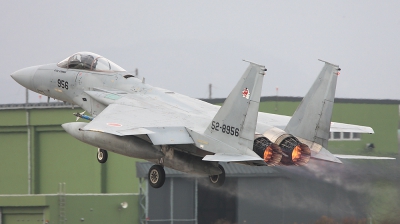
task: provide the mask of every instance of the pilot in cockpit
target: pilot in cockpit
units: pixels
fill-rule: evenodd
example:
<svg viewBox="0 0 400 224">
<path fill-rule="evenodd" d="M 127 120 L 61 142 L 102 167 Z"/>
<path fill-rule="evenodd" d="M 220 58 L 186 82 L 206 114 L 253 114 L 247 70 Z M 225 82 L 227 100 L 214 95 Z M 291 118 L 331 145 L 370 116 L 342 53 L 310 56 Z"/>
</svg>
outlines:
<svg viewBox="0 0 400 224">
<path fill-rule="evenodd" d="M 80 69 L 85 69 L 90 70 L 93 62 L 94 61 L 94 57 L 91 55 L 82 55 L 82 68 Z"/>
<path fill-rule="evenodd" d="M 79 52 L 65 59 L 57 64 L 59 67 L 69 69 L 76 69 L 89 70 L 99 72 L 110 72 L 125 71 L 124 69 L 114 63 L 103 57 L 99 55 L 89 52 Z"/>
</svg>

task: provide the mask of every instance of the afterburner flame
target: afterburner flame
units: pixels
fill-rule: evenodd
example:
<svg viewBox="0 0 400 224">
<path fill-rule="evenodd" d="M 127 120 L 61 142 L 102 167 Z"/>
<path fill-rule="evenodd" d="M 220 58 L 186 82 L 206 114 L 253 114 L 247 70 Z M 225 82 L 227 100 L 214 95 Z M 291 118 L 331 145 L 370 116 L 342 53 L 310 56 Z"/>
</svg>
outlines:
<svg viewBox="0 0 400 224">
<path fill-rule="evenodd" d="M 253 145 L 253 150 L 257 155 L 261 157 L 268 166 L 274 166 L 279 164 L 282 158 L 282 151 L 280 147 L 276 144 L 273 143 L 268 139 L 264 137 L 260 137 L 256 135 L 255 138 Z"/>
<path fill-rule="evenodd" d="M 265 149 L 263 158 L 265 162 L 267 162 L 272 158 L 272 154 L 273 154 L 271 146 L 269 146 Z"/>
<path fill-rule="evenodd" d="M 301 158 L 302 152 L 301 154 L 301 149 L 299 145 L 298 145 L 293 149 L 292 156 L 292 161 L 295 162 Z"/>
</svg>

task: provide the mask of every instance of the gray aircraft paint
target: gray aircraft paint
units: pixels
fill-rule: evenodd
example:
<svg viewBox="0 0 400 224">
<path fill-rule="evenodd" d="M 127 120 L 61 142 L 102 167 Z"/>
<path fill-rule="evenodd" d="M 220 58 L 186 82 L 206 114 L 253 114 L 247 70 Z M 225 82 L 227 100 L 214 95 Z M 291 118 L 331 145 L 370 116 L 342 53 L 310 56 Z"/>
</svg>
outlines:
<svg viewBox="0 0 400 224">
<path fill-rule="evenodd" d="M 208 135 L 220 140 L 234 147 L 245 147 L 249 149 L 252 149 L 257 121 L 262 83 L 265 67 L 256 65 L 251 63 L 237 84 L 231 92 L 204 133 L 206 135 Z M 230 126 L 229 131 L 225 130 Z M 219 124 L 217 128 L 215 125 Z"/>
<path fill-rule="evenodd" d="M 338 66 L 326 62 L 322 70 L 312 86 L 296 110 L 285 129 L 285 131 L 291 134 L 318 144 L 325 148 L 327 148 L 330 131 L 330 126 L 334 101 L 337 79 L 340 70 Z"/>
<path fill-rule="evenodd" d="M 264 164 L 262 159 L 251 150 L 255 132 L 262 132 L 274 126 L 284 127 L 289 123 L 288 130 L 301 138 L 306 137 L 322 143 L 328 130 L 326 126 L 317 131 L 314 135 L 306 129 L 297 115 L 292 120 L 286 116 L 263 113 L 258 112 L 261 89 L 264 72 L 264 67 L 250 62 L 250 65 L 221 108 L 217 106 L 167 90 L 151 86 L 134 77 L 126 76 L 130 73 L 123 71 L 114 72 L 110 71 L 104 72 L 61 68 L 55 64 L 33 67 L 20 70 L 12 74 L 13 78 L 22 85 L 31 90 L 42 94 L 78 105 L 91 114 L 95 118 L 88 124 L 77 128 L 71 124 L 63 126 L 76 128 L 69 131 L 108 135 L 120 139 L 136 136 L 151 147 L 158 145 L 163 147 L 167 145 L 183 145 L 174 149 L 195 157 L 188 159 L 200 165 L 210 164 L 210 168 L 201 172 L 215 172 L 215 162 L 210 161 L 237 161 L 252 165 Z M 209 129 L 213 120 L 217 120 L 239 129 L 239 136 L 217 133 Z M 352 132 L 352 128 L 361 132 L 371 133 L 372 129 L 367 127 L 335 123 L 335 131 L 343 127 Z M 332 106 L 314 110 L 328 114 L 321 116 L 323 121 L 330 120 Z M 329 99 L 334 96 L 334 86 L 320 85 L 316 91 L 322 91 L 328 87 Z M 312 97 L 306 96 L 306 100 L 302 105 L 309 104 L 317 106 Z M 321 74 L 332 73 L 331 65 L 326 65 Z M 128 156 L 130 148 L 121 149 L 114 151 Z M 305 108 L 300 107 L 297 113 L 304 113 Z M 96 142 L 90 141 L 93 146 L 100 147 Z M 169 161 L 165 164 L 173 167 L 173 162 Z M 75 137 L 80 138 L 81 134 L 74 133 Z M 246 87 L 250 94 L 244 94 Z M 200 162 L 203 157 L 209 160 Z M 303 135 L 303 128 L 308 134 Z M 316 122 L 312 128 L 315 130 Z M 313 120 L 318 118 L 306 118 Z M 322 83 L 327 82 L 322 79 Z"/>
</svg>

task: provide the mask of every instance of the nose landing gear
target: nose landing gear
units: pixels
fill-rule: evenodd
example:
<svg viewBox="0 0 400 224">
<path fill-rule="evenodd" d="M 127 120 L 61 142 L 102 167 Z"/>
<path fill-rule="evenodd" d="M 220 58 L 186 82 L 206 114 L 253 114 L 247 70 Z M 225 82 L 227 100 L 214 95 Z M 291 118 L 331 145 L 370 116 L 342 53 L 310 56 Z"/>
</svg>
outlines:
<svg viewBox="0 0 400 224">
<path fill-rule="evenodd" d="M 106 150 L 98 148 L 97 155 L 97 159 L 99 163 L 104 163 L 106 162 L 108 158 L 108 154 Z"/>
</svg>

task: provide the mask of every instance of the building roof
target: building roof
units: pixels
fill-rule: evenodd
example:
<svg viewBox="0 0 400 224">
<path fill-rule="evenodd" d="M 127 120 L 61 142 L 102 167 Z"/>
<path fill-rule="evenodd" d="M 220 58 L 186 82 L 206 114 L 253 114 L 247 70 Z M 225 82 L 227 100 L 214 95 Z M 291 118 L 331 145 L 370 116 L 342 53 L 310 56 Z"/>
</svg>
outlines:
<svg viewBox="0 0 400 224">
<path fill-rule="evenodd" d="M 6 110 L 25 109 L 40 109 L 59 108 L 71 108 L 76 107 L 74 108 L 79 108 L 79 106 L 73 105 L 68 103 L 58 102 L 52 102 L 50 103 L 38 103 L 18 104 L 0 104 L 0 110 Z"/>
<path fill-rule="evenodd" d="M 272 177 L 283 176 L 281 172 L 276 169 L 272 167 L 262 166 L 250 166 L 238 164 L 230 163 L 219 163 L 224 167 L 225 171 L 227 177 L 256 177 L 267 176 Z M 136 165 L 137 178 L 147 178 L 148 172 L 150 167 L 155 164 L 148 162 L 137 162 Z M 170 168 L 164 167 L 165 171 L 167 177 L 193 177 L 193 175 L 187 174 Z"/>
<path fill-rule="evenodd" d="M 335 103 L 347 103 L 368 104 L 400 104 L 400 100 L 390 99 L 363 99 L 343 98 L 335 98 Z M 299 102 L 304 98 L 302 97 L 298 97 L 278 96 L 265 96 L 261 97 L 260 102 L 271 101 L 278 101 L 295 102 Z M 225 101 L 225 98 L 214 98 L 212 99 L 199 99 L 213 104 L 222 103 Z"/>
</svg>

